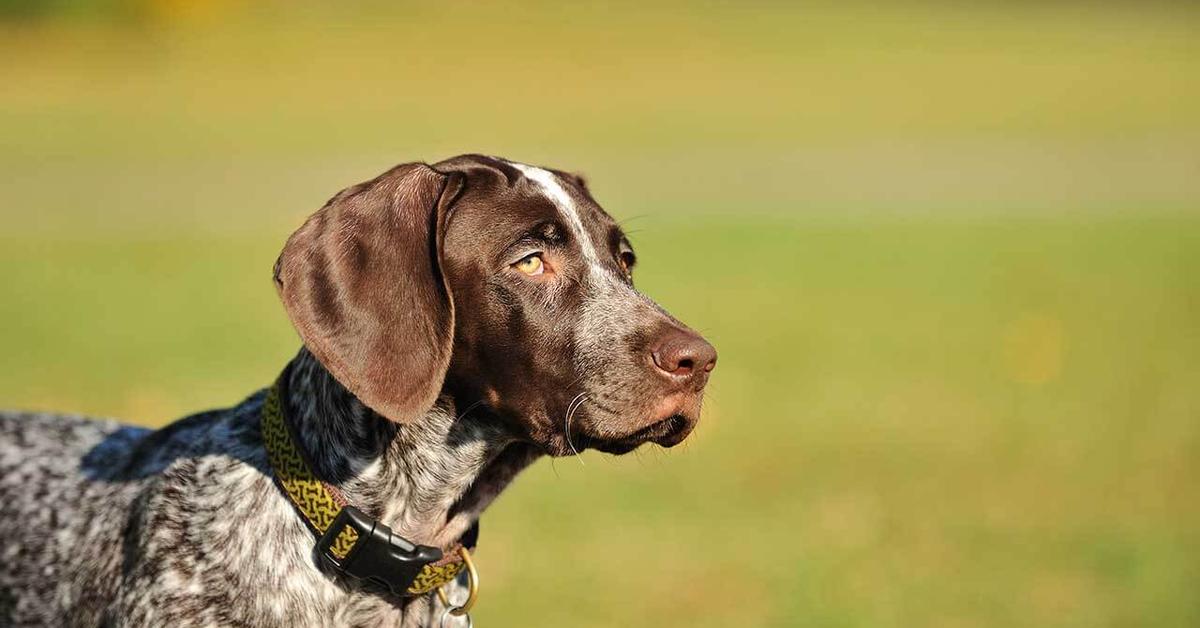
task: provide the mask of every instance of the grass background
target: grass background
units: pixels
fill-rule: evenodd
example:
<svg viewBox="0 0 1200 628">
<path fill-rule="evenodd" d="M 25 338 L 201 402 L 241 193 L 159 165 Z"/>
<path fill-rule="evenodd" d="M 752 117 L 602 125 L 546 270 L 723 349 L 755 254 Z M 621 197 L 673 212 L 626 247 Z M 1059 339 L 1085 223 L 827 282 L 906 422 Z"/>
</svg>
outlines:
<svg viewBox="0 0 1200 628">
<path fill-rule="evenodd" d="M 487 514 L 479 560 L 486 581 L 476 617 L 483 625 L 916 626 L 1196 626 L 1200 620 L 1200 94 L 1200 11 L 1180 3 L 505 4 L 444 3 L 7 2 L 0 12 L 0 399 L 5 406 L 76 411 L 158 426 L 196 409 L 232 404 L 274 376 L 298 345 L 269 283 L 270 267 L 287 234 L 337 190 L 403 161 L 479 151 L 583 171 L 601 202 L 634 232 L 641 288 L 709 336 L 722 353 L 700 429 L 680 449 L 539 463 Z"/>
</svg>

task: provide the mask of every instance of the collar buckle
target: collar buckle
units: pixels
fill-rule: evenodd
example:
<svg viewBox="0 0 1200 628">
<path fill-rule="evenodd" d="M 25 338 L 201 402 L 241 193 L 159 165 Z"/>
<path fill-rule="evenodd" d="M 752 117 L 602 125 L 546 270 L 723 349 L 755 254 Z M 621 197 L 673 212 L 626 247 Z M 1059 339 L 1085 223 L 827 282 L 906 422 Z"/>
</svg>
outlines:
<svg viewBox="0 0 1200 628">
<path fill-rule="evenodd" d="M 353 506 L 346 505 L 341 509 L 331 524 L 317 541 L 315 548 L 321 559 L 335 571 L 361 581 L 366 581 L 386 589 L 396 596 L 404 596 L 424 567 L 441 559 L 443 554 L 439 548 L 413 544 L 395 533 L 387 526 L 368 516 Z M 331 548 L 347 527 L 357 532 L 357 540 L 344 558 L 338 558 Z"/>
</svg>

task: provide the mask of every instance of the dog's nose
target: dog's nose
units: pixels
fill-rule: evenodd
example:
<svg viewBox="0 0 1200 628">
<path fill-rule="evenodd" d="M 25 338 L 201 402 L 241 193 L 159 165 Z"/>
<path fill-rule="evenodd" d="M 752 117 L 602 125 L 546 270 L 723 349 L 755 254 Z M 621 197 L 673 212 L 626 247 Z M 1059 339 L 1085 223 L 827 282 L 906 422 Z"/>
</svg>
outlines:
<svg viewBox="0 0 1200 628">
<path fill-rule="evenodd" d="M 662 336 L 651 352 L 654 363 L 659 373 L 677 382 L 696 382 L 701 386 L 705 385 L 708 375 L 715 366 L 717 355 L 715 348 L 702 337 L 691 330 L 677 328 L 673 328 Z"/>
</svg>

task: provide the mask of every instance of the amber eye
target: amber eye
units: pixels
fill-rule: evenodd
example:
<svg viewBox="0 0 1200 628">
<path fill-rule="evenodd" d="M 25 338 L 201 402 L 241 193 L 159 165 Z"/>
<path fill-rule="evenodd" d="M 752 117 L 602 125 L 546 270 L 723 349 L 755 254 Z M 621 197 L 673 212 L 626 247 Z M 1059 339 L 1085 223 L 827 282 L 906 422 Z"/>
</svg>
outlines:
<svg viewBox="0 0 1200 628">
<path fill-rule="evenodd" d="M 513 265 L 519 271 L 529 276 L 535 276 L 543 274 L 544 270 L 544 265 L 540 254 L 533 254 L 522 259 Z"/>
</svg>

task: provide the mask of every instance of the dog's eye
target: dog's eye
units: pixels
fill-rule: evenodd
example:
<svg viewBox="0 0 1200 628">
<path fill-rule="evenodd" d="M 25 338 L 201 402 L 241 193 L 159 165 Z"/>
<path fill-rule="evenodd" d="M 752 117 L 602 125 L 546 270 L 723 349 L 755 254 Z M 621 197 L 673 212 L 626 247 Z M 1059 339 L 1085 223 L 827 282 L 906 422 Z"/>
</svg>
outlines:
<svg viewBox="0 0 1200 628">
<path fill-rule="evenodd" d="M 632 274 L 632 269 L 636 260 L 634 255 L 632 252 L 624 251 L 620 253 L 620 254 L 618 259 L 622 270 L 627 276 Z"/>
<path fill-rule="evenodd" d="M 540 254 L 532 254 L 522 259 L 513 265 L 519 271 L 529 276 L 535 276 L 543 274 L 544 270 L 544 265 Z"/>
</svg>

